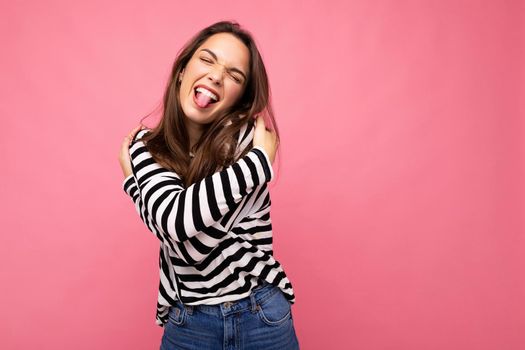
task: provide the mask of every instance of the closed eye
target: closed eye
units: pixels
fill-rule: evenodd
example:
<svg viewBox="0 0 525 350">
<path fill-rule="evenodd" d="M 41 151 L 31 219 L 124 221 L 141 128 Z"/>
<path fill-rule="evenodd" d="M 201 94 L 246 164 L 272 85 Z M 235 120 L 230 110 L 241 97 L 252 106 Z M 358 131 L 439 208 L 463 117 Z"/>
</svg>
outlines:
<svg viewBox="0 0 525 350">
<path fill-rule="evenodd" d="M 204 57 L 200 57 L 200 61 L 201 60 L 209 64 L 213 63 L 214 62 L 209 59 Z M 240 83 L 243 81 L 240 79 L 236 77 L 238 76 L 233 75 L 230 74 L 234 80 L 238 83 Z"/>
<path fill-rule="evenodd" d="M 232 78 L 238 83 L 242 82 L 241 81 L 240 79 L 235 76 L 232 75 Z"/>
</svg>

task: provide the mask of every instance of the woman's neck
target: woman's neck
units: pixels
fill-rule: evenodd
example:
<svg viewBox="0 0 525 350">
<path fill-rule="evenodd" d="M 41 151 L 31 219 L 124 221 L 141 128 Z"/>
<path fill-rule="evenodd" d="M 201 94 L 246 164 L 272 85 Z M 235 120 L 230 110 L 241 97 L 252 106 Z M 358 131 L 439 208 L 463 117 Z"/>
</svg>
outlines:
<svg viewBox="0 0 525 350">
<path fill-rule="evenodd" d="M 200 124 L 191 122 L 186 122 L 186 126 L 188 133 L 190 145 L 189 149 L 191 150 L 196 143 L 197 143 L 201 136 L 203 131 L 203 127 Z"/>
</svg>

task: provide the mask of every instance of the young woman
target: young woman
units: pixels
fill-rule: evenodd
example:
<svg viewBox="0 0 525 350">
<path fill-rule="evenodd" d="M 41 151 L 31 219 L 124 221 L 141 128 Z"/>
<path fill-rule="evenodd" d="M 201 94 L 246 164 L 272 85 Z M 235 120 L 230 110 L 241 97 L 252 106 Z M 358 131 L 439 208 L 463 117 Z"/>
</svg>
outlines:
<svg viewBox="0 0 525 350">
<path fill-rule="evenodd" d="M 123 190 L 132 198 L 139 216 L 160 241 L 159 267 L 160 279 L 155 323 L 165 328 L 160 349 L 299 349 L 291 309 L 295 301 L 294 291 L 281 265 L 273 257 L 270 197 L 267 185 L 274 177 L 273 166 L 279 138 L 271 106 L 268 78 L 261 56 L 251 35 L 235 22 L 221 21 L 202 30 L 185 45 L 175 61 L 164 97 L 162 118 L 156 128 L 135 127 L 125 139 L 120 150 L 119 160 L 124 174 Z M 275 130 L 267 130 L 261 113 L 266 113 Z"/>
</svg>

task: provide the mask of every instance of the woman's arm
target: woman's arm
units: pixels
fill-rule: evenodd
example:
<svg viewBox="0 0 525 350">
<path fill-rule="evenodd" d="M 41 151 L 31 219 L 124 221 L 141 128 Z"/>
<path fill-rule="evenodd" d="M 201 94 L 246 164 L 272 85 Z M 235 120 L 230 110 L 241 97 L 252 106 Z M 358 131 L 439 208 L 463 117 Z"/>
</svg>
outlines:
<svg viewBox="0 0 525 350">
<path fill-rule="evenodd" d="M 273 180 L 273 172 L 269 158 L 263 147 L 257 146 L 253 148 L 242 158 L 230 166 L 184 189 L 180 178 L 176 173 L 167 170 L 156 164 L 141 140 L 137 140 L 130 149 L 133 173 L 138 185 L 138 198 L 134 200 L 138 211 L 142 213 L 139 200 L 141 201 L 148 212 L 151 220 L 159 230 L 160 235 L 165 239 L 175 242 L 184 242 L 199 234 L 207 234 L 218 240 L 226 234 L 225 230 L 217 229 L 217 223 L 229 212 L 235 209 L 241 200 L 258 186 Z M 128 184 L 129 195 L 133 197 L 133 183 L 130 178 L 125 180 L 124 185 Z M 146 131 L 141 131 L 136 136 L 142 136 Z"/>
<path fill-rule="evenodd" d="M 119 157 L 120 164 L 125 177 L 122 183 L 123 190 L 132 198 L 137 212 L 150 231 L 151 231 L 164 243 L 168 243 L 158 231 L 151 227 L 147 220 L 148 215 L 143 206 L 142 203 L 136 180 L 133 174 L 129 150 L 130 144 L 135 142 L 136 134 L 139 130 L 144 129 L 144 127 L 140 125 L 132 130 L 125 138 L 121 146 Z M 236 157 L 248 146 L 253 138 L 255 128 L 249 129 L 247 124 L 239 132 Z M 214 236 L 212 231 L 218 228 L 225 233 L 232 228 L 226 229 L 227 225 L 231 226 L 232 222 L 227 223 L 222 226 L 217 225 L 212 229 L 208 229 L 204 233 L 210 236 Z M 227 215 L 223 215 L 224 221 L 230 221 L 235 210 L 231 210 Z M 183 247 L 180 249 L 190 248 L 191 242 L 185 241 Z M 239 219 L 239 212 L 234 219 Z M 194 236 L 195 240 L 197 236 L 203 236 L 201 234 Z"/>
<path fill-rule="evenodd" d="M 130 196 L 133 201 L 135 205 L 136 210 L 143 220 L 141 211 L 141 207 L 139 199 L 140 197 L 138 191 L 138 187 L 136 183 L 135 179 L 132 173 L 126 177 L 123 181 L 122 184 L 122 188 L 127 195 Z"/>
<path fill-rule="evenodd" d="M 132 198 L 137 212 L 148 229 L 164 244 L 168 245 L 173 252 L 175 252 L 180 259 L 189 265 L 193 265 L 202 260 L 213 250 L 215 244 L 210 244 L 210 246 L 203 246 L 197 242 L 199 235 L 194 236 L 189 240 L 182 242 L 175 242 L 164 236 L 151 222 L 146 211 L 144 209 L 135 177 L 131 174 L 123 180 L 123 190 Z M 200 234 L 209 236 L 209 232 L 204 232 Z M 210 231 L 208 228 L 206 231 Z"/>
<path fill-rule="evenodd" d="M 133 173 L 125 178 L 122 186 L 124 191 L 130 196 L 134 203 L 136 211 L 141 219 L 148 228 L 151 231 L 155 234 L 160 241 L 164 243 L 168 243 L 173 251 L 174 249 L 170 242 L 166 242 L 164 236 L 161 235 L 158 230 L 154 231 L 151 229 L 147 220 L 147 214 L 144 210 L 141 199 L 139 190 L 135 179 Z"/>
<path fill-rule="evenodd" d="M 181 260 L 190 265 L 194 265 L 203 260 L 213 251 L 220 239 L 211 238 L 210 231 L 219 229 L 225 234 L 230 230 L 235 233 L 238 222 L 248 219 L 252 216 L 256 218 L 261 216 L 261 209 L 257 209 L 262 205 L 267 213 L 265 216 L 269 216 L 269 194 L 266 185 L 260 186 L 259 192 L 255 191 L 251 194 L 258 198 L 254 203 L 252 199 L 242 205 L 249 211 L 241 210 L 233 210 L 223 217 L 234 221 L 224 226 L 218 223 L 212 228 L 208 228 L 188 240 L 182 242 L 178 242 L 165 238 L 156 227 L 152 225 L 147 213 L 144 209 L 137 184 L 133 174 L 131 174 L 123 180 L 123 189 L 132 199 L 136 209 L 140 217 L 150 231 L 155 234 L 160 241 L 169 246 L 172 251 L 174 251 Z M 254 207 L 256 211 L 255 213 L 250 209 Z M 235 219 L 232 218 L 235 211 Z M 220 237 L 225 236 L 221 233 Z"/>
</svg>

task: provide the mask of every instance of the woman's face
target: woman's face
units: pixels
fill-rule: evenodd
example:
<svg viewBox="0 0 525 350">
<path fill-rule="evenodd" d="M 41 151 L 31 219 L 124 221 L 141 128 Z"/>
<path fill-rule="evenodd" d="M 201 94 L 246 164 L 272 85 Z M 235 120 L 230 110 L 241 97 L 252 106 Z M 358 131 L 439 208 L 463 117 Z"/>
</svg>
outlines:
<svg viewBox="0 0 525 350">
<path fill-rule="evenodd" d="M 198 48 L 183 70 L 181 76 L 181 83 L 179 95 L 181 106 L 186 117 L 186 122 L 201 124 L 207 124 L 213 121 L 217 113 L 235 104 L 244 92 L 249 73 L 250 53 L 245 44 L 233 35 L 228 33 L 219 33 L 211 36 Z"/>
</svg>

